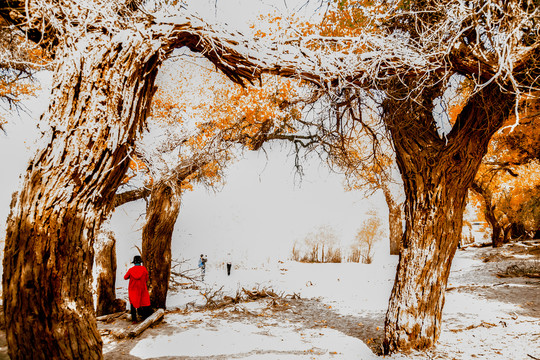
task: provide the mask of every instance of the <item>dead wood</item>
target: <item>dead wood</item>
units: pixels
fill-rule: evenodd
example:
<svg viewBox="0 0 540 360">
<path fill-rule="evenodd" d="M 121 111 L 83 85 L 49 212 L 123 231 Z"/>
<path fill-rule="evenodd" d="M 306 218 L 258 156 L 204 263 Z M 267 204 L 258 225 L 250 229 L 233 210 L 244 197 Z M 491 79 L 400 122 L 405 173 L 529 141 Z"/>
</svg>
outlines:
<svg viewBox="0 0 540 360">
<path fill-rule="evenodd" d="M 110 334 L 119 339 L 122 339 L 127 337 L 128 331 L 125 327 L 126 326 L 118 326 L 110 329 Z"/>
<path fill-rule="evenodd" d="M 281 297 L 283 296 L 279 296 L 271 289 L 264 288 L 262 289 L 258 289 L 248 290 L 242 287 L 242 291 L 247 295 L 250 300 L 256 300 L 262 298 L 270 297 L 275 298 Z"/>
<path fill-rule="evenodd" d="M 206 300 L 206 302 L 205 307 L 207 308 L 214 309 L 225 306 L 223 304 L 223 298 L 222 294 L 223 286 L 222 286 L 217 290 L 213 291 L 215 290 L 210 289 L 200 293 Z"/>
<path fill-rule="evenodd" d="M 531 262 L 523 262 L 515 264 L 510 265 L 505 269 L 496 273 L 496 276 L 500 278 L 513 277 L 540 278 L 540 262 L 536 261 Z"/>
<path fill-rule="evenodd" d="M 191 286 L 192 289 L 200 280 L 199 269 L 195 268 L 191 268 L 186 270 L 182 270 L 182 266 L 189 261 L 187 260 L 178 260 L 174 259 L 170 262 L 172 263 L 170 272 L 169 285 L 169 289 L 175 290 L 179 287 Z M 187 282 L 181 280 L 187 280 Z"/>
<path fill-rule="evenodd" d="M 250 290 L 245 288 L 238 290 L 234 296 L 223 295 L 222 292 L 223 286 L 219 289 L 214 291 L 210 290 L 206 290 L 205 292 L 200 292 L 201 295 L 205 297 L 206 301 L 204 308 L 215 310 L 229 306 L 238 304 L 242 302 L 256 301 L 262 299 L 267 298 L 271 299 L 269 306 L 277 309 L 283 305 L 283 300 L 287 298 L 296 299 L 301 299 L 297 293 L 284 295 L 283 293 L 278 294 L 273 289 L 267 288 L 255 288 Z"/>
<path fill-rule="evenodd" d="M 160 308 L 149 317 L 135 327 L 131 329 L 127 329 L 124 327 L 116 327 L 111 329 L 110 333 L 117 338 L 120 339 L 128 337 L 137 337 L 148 328 L 158 322 L 161 321 L 164 316 L 165 310 Z"/>
<path fill-rule="evenodd" d="M 468 327 L 457 329 L 450 329 L 450 331 L 455 333 L 463 331 L 470 330 L 475 328 L 482 327 L 489 328 L 497 326 L 496 324 L 491 323 L 483 321 L 480 324 L 467 326 Z"/>
<path fill-rule="evenodd" d="M 164 316 L 165 310 L 160 308 L 149 317 L 137 326 L 132 330 L 128 332 L 128 336 L 130 337 L 134 337 L 138 336 L 143 332 L 149 327 L 158 322 L 161 321 Z"/>
<path fill-rule="evenodd" d="M 128 313 L 125 311 L 121 311 L 123 312 L 118 312 L 101 316 L 96 317 L 96 320 L 99 321 L 107 323 L 111 322 L 116 319 L 122 317 L 120 316 L 125 315 Z"/>
</svg>

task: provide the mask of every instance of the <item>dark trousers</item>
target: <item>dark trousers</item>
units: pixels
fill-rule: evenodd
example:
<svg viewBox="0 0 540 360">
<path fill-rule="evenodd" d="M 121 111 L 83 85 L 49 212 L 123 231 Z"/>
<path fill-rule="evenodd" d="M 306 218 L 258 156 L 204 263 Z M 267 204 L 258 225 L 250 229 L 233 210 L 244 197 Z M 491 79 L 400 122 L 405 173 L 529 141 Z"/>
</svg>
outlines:
<svg viewBox="0 0 540 360">
<path fill-rule="evenodd" d="M 232 265 L 231 263 L 227 263 L 226 265 L 227 267 L 227 272 L 228 276 L 230 276 Z"/>
<path fill-rule="evenodd" d="M 151 312 L 151 308 L 146 306 L 141 307 L 139 308 L 135 308 L 130 302 L 131 309 L 131 313 L 132 321 L 136 322 L 137 321 L 139 316 L 141 320 L 144 320 L 149 316 Z"/>
</svg>

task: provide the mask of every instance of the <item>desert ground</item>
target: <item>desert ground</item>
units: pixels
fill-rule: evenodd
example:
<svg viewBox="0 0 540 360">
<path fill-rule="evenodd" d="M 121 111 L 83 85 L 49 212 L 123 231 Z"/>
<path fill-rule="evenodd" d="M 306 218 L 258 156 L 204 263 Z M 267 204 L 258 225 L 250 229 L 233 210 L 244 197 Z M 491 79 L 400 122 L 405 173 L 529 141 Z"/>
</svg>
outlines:
<svg viewBox="0 0 540 360">
<path fill-rule="evenodd" d="M 105 360 L 128 359 L 383 359 L 381 353 L 385 312 L 392 286 L 397 258 L 389 256 L 387 260 L 369 264 L 307 264 L 292 262 L 281 262 L 258 269 L 233 268 L 231 276 L 227 276 L 221 264 L 209 268 L 204 282 L 178 279 L 176 289 L 170 293 L 168 307 L 163 320 L 136 337 L 119 340 L 112 335 L 111 329 L 134 327 L 127 316 L 109 323 L 98 322 L 103 337 Z M 498 249 L 487 247 L 468 247 L 457 251 L 448 284 L 441 335 L 435 347 L 428 351 L 385 356 L 394 359 L 540 359 L 540 243 L 530 242 L 510 244 Z"/>
</svg>

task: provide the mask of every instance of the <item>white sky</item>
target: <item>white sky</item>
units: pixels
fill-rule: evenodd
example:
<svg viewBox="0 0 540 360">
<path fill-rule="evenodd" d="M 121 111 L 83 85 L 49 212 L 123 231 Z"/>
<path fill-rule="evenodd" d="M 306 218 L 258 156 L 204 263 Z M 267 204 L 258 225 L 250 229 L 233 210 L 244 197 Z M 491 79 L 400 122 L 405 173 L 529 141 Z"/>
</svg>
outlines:
<svg viewBox="0 0 540 360">
<path fill-rule="evenodd" d="M 257 15 L 278 12 L 285 14 L 299 14 L 310 17 L 318 7 L 321 1 L 317 0 L 191 0 L 188 5 L 190 10 L 194 10 L 206 19 L 210 21 L 216 21 L 226 23 L 230 26 L 240 31 L 245 29 L 257 19 Z"/>
</svg>

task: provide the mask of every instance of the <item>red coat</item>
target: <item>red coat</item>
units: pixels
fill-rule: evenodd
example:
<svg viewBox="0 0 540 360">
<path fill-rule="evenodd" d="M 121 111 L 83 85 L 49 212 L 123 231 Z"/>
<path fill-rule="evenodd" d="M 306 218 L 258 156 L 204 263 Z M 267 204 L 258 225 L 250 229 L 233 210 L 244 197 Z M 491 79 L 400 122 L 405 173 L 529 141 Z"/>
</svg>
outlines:
<svg viewBox="0 0 540 360">
<path fill-rule="evenodd" d="M 149 294 L 147 289 L 148 271 L 144 266 L 140 265 L 136 265 L 129 269 L 124 278 L 125 280 L 129 279 L 128 293 L 130 302 L 135 308 L 139 308 L 143 306 L 150 306 L 150 299 Z"/>
</svg>

